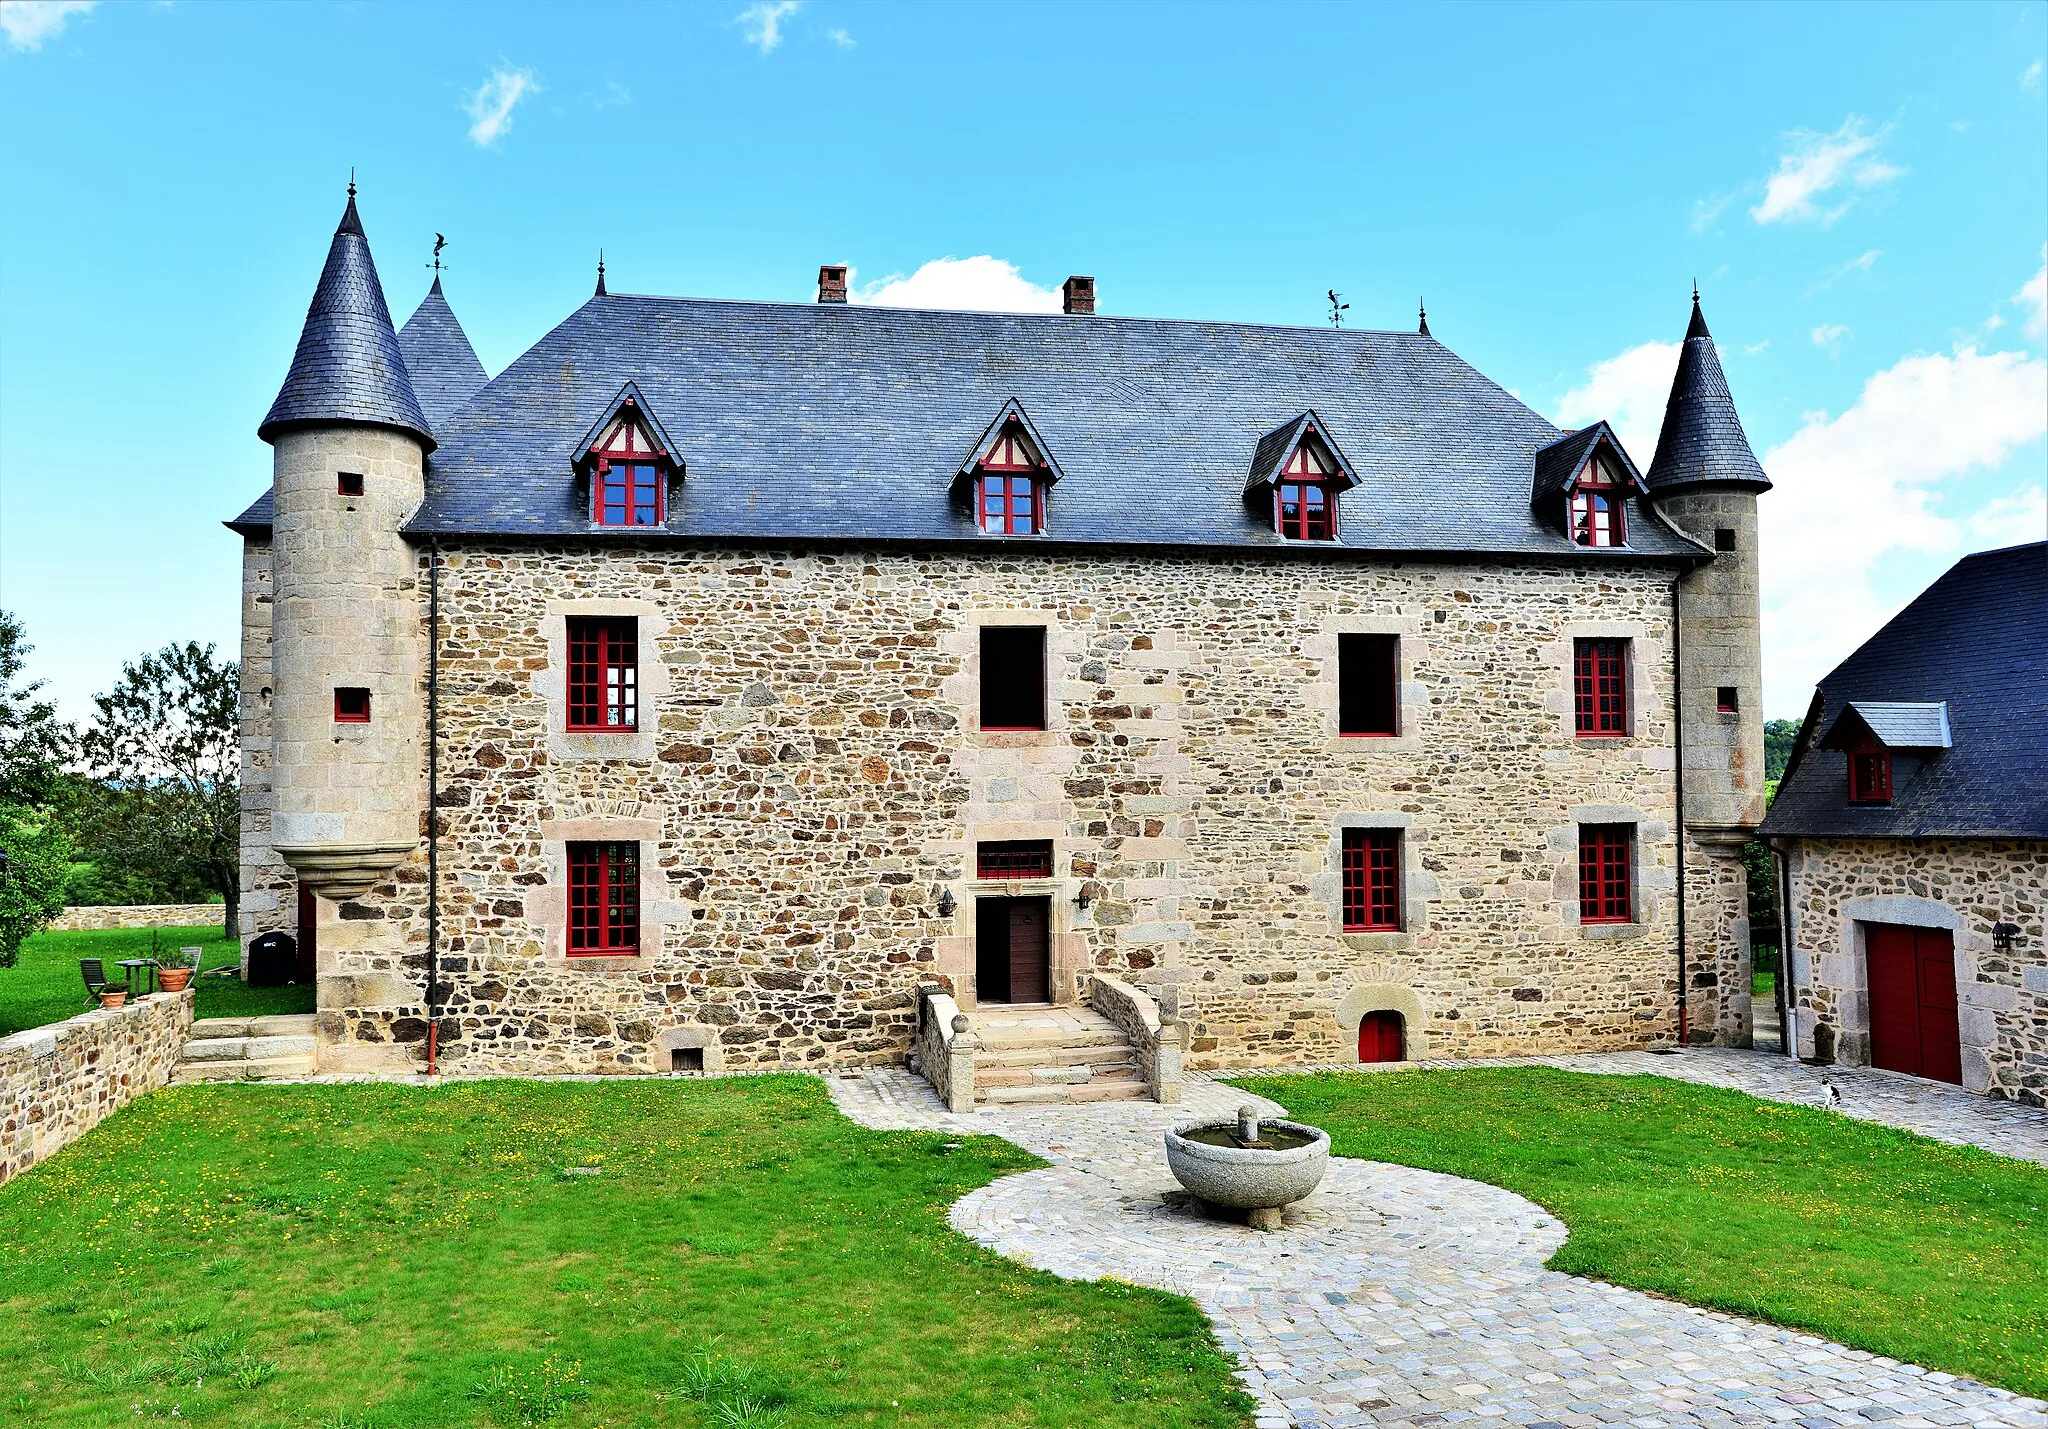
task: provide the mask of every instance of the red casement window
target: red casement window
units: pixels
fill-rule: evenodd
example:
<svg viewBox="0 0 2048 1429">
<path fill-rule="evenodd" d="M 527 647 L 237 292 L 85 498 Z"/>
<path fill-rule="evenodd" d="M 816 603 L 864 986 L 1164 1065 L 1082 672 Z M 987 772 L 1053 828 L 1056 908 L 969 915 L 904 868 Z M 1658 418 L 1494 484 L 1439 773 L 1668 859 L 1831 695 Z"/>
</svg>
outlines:
<svg viewBox="0 0 2048 1429">
<path fill-rule="evenodd" d="M 1045 879 L 1053 876 L 1053 849 L 1050 841 L 1002 841 L 981 843 L 977 847 L 977 877 L 983 880 L 1024 879 Z"/>
<path fill-rule="evenodd" d="M 640 934 L 638 871 L 638 844 L 630 842 L 575 842 L 568 845 L 569 877 L 569 924 L 568 951 L 570 955 L 635 955 L 639 952 Z"/>
<path fill-rule="evenodd" d="M 1338 636 L 1339 733 L 1343 736 L 1397 736 L 1398 637 L 1392 635 L 1348 634 Z"/>
<path fill-rule="evenodd" d="M 1304 439 L 1290 456 L 1282 470 L 1276 489 L 1276 528 L 1283 537 L 1300 540 L 1332 540 L 1336 531 L 1335 491 L 1330 479 L 1337 473 L 1334 461 L 1312 436 Z"/>
<path fill-rule="evenodd" d="M 1573 540 L 1580 545 L 1590 547 L 1617 547 L 1625 544 L 1624 489 L 1615 478 L 1615 474 L 1597 455 L 1590 459 L 1573 491 L 1571 502 L 1571 525 Z"/>
<path fill-rule="evenodd" d="M 1350 829 L 1342 832 L 1342 868 L 1343 928 L 1345 932 L 1394 931 L 1400 930 L 1400 836 L 1397 830 Z"/>
<path fill-rule="evenodd" d="M 367 688 L 353 687 L 337 687 L 334 692 L 334 720 L 338 723 L 369 723 L 371 718 L 371 693 Z"/>
<path fill-rule="evenodd" d="M 593 477 L 593 502 L 595 523 L 605 526 L 644 527 L 660 525 L 664 519 L 660 466 L 649 462 L 612 463 L 600 459 Z"/>
<path fill-rule="evenodd" d="M 1635 827 L 1625 824 L 1581 825 L 1579 858 L 1580 918 L 1581 924 L 1633 923 L 1634 919 L 1632 900 L 1632 851 Z"/>
<path fill-rule="evenodd" d="M 637 730 L 637 619 L 570 617 L 567 623 L 569 676 L 567 726 L 569 730 L 621 732 Z"/>
<path fill-rule="evenodd" d="M 1012 424 L 998 438 L 979 467 L 978 520 L 984 532 L 995 535 L 1038 534 L 1043 530 L 1043 466 L 1021 428 Z"/>
<path fill-rule="evenodd" d="M 1848 757 L 1850 802 L 1862 804 L 1889 804 L 1892 799 L 1891 755 L 1889 749 L 1871 742 L 1850 752 Z"/>
<path fill-rule="evenodd" d="M 1623 736 L 1629 732 L 1627 701 L 1627 641 L 1619 639 L 1579 639 L 1574 644 L 1574 693 L 1575 733 L 1580 736 Z"/>
</svg>

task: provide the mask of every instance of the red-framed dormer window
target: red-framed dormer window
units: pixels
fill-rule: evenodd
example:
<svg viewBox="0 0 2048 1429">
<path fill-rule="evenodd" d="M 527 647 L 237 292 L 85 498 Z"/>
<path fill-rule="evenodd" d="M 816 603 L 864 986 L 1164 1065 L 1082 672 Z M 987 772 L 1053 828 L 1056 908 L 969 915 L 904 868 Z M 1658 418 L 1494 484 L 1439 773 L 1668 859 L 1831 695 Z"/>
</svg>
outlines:
<svg viewBox="0 0 2048 1429">
<path fill-rule="evenodd" d="M 1040 534 L 1044 528 L 1044 466 L 1020 426 L 1013 424 L 1005 428 L 978 467 L 977 492 L 978 521 L 984 532 L 994 535 Z"/>
<path fill-rule="evenodd" d="M 1892 802 L 1893 792 L 1891 751 L 1871 737 L 1867 737 L 1848 753 L 1849 799 L 1851 803 L 1883 805 Z"/>
<path fill-rule="evenodd" d="M 1342 836 L 1342 916 L 1344 932 L 1396 931 L 1400 930 L 1400 835 L 1398 830 L 1346 829 Z"/>
<path fill-rule="evenodd" d="M 1581 825 L 1579 868 L 1581 924 L 1633 923 L 1634 919 L 1632 896 L 1632 857 L 1635 826 L 1626 824 Z"/>
<path fill-rule="evenodd" d="M 637 618 L 570 617 L 567 621 L 568 669 L 567 727 L 570 731 L 627 732 L 637 730 Z"/>
<path fill-rule="evenodd" d="M 567 847 L 569 870 L 569 910 L 568 953 L 573 956 L 634 956 L 640 952 L 639 849 L 635 842 L 570 842 Z"/>
<path fill-rule="evenodd" d="M 1276 485 L 1276 529 L 1285 539 L 1329 541 L 1337 535 L 1335 465 L 1316 441 L 1302 440 L 1288 460 Z"/>
<path fill-rule="evenodd" d="M 650 437 L 639 417 L 636 404 L 628 400 L 607 432 L 591 450 L 593 460 L 591 482 L 593 523 L 603 527 L 653 527 L 665 523 L 665 478 L 670 458 Z"/>
<path fill-rule="evenodd" d="M 1624 486 L 1612 469 L 1597 454 L 1590 458 L 1576 481 L 1571 499 L 1571 528 L 1574 541 L 1582 547 L 1619 547 L 1625 543 Z"/>
</svg>

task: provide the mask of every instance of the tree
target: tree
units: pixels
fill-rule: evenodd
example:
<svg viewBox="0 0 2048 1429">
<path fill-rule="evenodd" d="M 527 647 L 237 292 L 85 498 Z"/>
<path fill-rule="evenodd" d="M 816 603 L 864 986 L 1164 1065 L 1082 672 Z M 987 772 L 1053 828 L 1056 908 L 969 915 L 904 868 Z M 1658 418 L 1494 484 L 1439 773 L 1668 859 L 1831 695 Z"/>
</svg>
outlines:
<svg viewBox="0 0 2048 1429">
<path fill-rule="evenodd" d="M 93 854 L 106 862 L 166 879 L 195 878 L 223 896 L 225 937 L 237 934 L 239 906 L 239 688 L 236 662 L 215 660 L 214 646 L 172 645 L 124 666 L 122 677 L 112 692 L 95 696 L 96 718 L 79 736 L 76 748 L 81 762 L 103 786 L 91 801 L 83 822 Z"/>
<path fill-rule="evenodd" d="M 70 840 L 53 816 L 53 806 L 64 784 L 61 764 L 66 734 L 52 703 L 34 698 L 42 682 L 16 685 L 31 647 L 25 642 L 21 625 L 12 613 L 0 611 L 0 851 L 6 862 L 0 869 L 0 968 L 14 967 L 21 944 L 63 908 L 63 888 L 71 852 Z"/>
</svg>

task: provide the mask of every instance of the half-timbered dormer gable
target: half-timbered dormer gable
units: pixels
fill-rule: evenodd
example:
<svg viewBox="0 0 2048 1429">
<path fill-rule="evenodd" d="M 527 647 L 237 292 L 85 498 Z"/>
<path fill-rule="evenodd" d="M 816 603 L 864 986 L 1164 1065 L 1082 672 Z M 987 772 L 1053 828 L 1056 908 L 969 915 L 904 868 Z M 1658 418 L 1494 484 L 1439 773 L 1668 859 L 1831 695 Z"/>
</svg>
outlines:
<svg viewBox="0 0 2048 1429">
<path fill-rule="evenodd" d="M 1255 450 L 1245 489 L 1246 502 L 1256 511 L 1269 507 L 1274 529 L 1285 539 L 1332 540 L 1337 534 L 1337 501 L 1340 493 L 1358 484 L 1358 475 L 1329 436 L 1321 419 L 1312 411 L 1305 411 L 1262 437 Z"/>
<path fill-rule="evenodd" d="M 1046 500 L 1049 489 L 1062 474 L 1047 445 L 1017 400 L 1008 399 L 955 476 L 955 491 L 968 496 L 979 529 L 990 535 L 1041 535 L 1046 529 Z"/>
<path fill-rule="evenodd" d="M 683 464 L 675 446 L 633 382 L 628 381 L 585 435 L 571 459 L 578 478 L 588 484 L 590 523 L 601 527 L 660 527 L 667 521 L 668 485 L 683 475 Z"/>
<path fill-rule="evenodd" d="M 1591 548 L 1620 548 L 1628 545 L 1629 500 L 1648 493 L 1644 480 L 1605 420 L 1574 432 L 1536 451 L 1532 503 L 1544 520 L 1579 546 Z"/>
</svg>

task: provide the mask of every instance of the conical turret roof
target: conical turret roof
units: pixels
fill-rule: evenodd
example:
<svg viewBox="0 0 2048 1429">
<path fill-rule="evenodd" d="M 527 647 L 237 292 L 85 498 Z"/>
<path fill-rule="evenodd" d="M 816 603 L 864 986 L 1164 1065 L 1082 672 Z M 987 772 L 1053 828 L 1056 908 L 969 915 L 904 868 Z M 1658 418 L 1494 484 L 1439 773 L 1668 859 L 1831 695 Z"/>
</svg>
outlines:
<svg viewBox="0 0 2048 1429">
<path fill-rule="evenodd" d="M 438 273 L 428 294 L 396 336 L 417 401 L 431 423 L 442 424 L 488 382 L 488 376 L 445 297 Z"/>
<path fill-rule="evenodd" d="M 314 295 L 291 368 L 257 435 L 268 442 L 293 429 L 330 424 L 362 424 L 390 427 L 417 435 L 430 450 L 435 444 L 429 425 L 416 397 L 357 210 L 352 190 Z"/>
<path fill-rule="evenodd" d="M 1736 410 L 1695 292 L 1692 311 L 1670 395 L 1657 448 L 1646 479 L 1654 493 L 1701 485 L 1741 485 L 1761 492 L 1771 485 L 1752 451 Z"/>
</svg>

